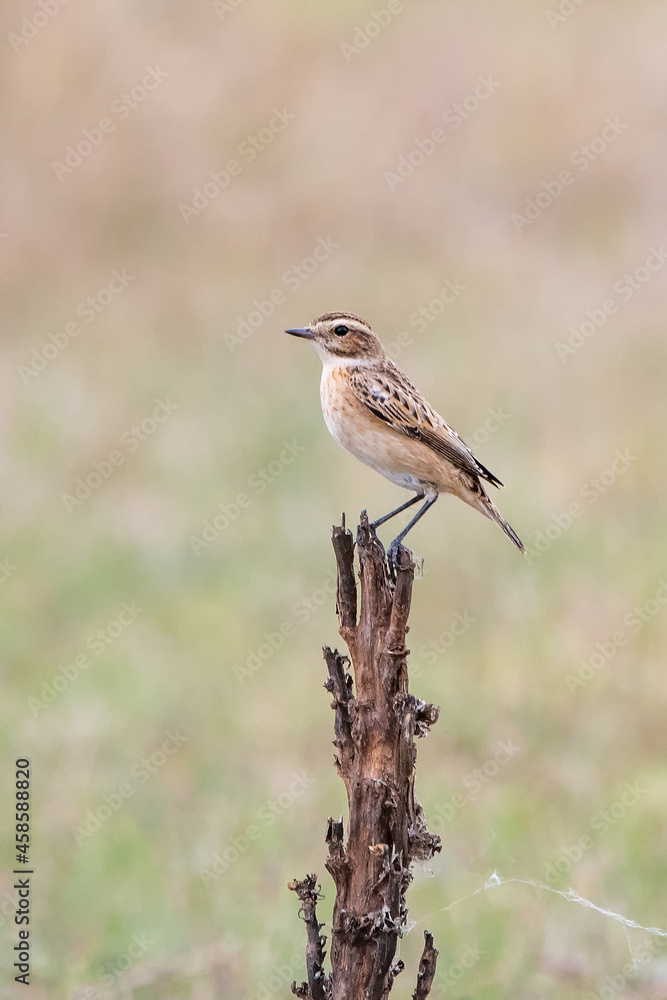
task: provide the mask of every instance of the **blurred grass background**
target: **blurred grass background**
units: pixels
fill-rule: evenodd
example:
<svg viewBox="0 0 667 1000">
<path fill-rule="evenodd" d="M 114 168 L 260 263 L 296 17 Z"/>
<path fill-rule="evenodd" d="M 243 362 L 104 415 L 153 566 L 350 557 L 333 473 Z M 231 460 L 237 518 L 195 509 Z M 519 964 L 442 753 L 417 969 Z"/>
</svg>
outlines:
<svg viewBox="0 0 667 1000">
<path fill-rule="evenodd" d="M 416 868 L 401 956 L 409 966 L 391 995 L 411 996 L 424 926 L 433 931 L 441 957 L 433 996 L 489 998 L 667 997 L 664 942 L 544 890 L 513 882 L 469 897 L 493 874 L 568 888 L 645 926 L 667 925 L 664 616 L 667 538 L 664 475 L 665 270 L 656 269 L 625 302 L 613 284 L 641 266 L 664 237 L 667 100 L 667 10 L 653 2 L 588 2 L 563 15 L 555 2 L 403 2 L 387 21 L 384 4 L 72 2 L 50 15 L 31 2 L 3 9 L 2 116 L 3 181 L 0 538 L 2 617 L 2 844 L 3 997 L 23 995 L 13 980 L 13 760 L 32 759 L 33 998 L 203 999 L 288 997 L 290 980 L 304 978 L 304 931 L 287 880 L 317 870 L 331 914 L 332 884 L 324 869 L 326 817 L 344 811 L 344 792 L 332 766 L 332 724 L 320 646 L 337 641 L 329 528 L 344 509 L 351 523 L 364 506 L 376 517 L 408 497 L 339 450 L 327 435 L 318 405 L 319 360 L 281 331 L 331 309 L 351 310 L 368 319 L 426 395 L 507 485 L 498 502 L 533 554 L 524 562 L 496 527 L 456 502 L 443 500 L 410 537 L 426 568 L 416 585 L 411 625 L 415 693 L 441 706 L 441 722 L 419 749 L 418 795 L 444 849 L 430 866 Z M 576 352 L 559 358 L 557 346 L 610 296 L 619 308 Z M 511 219 L 568 167 L 575 179 L 527 226 Z M 241 169 L 195 216 L 179 208 L 234 158 Z M 386 179 L 439 126 L 448 136 L 401 184 Z M 607 118 L 628 126 L 581 171 L 570 158 L 602 134 Z M 141 612 L 97 655 L 87 641 L 134 601 Z M 114 127 L 67 173 L 55 165 L 106 117 Z M 63 499 L 114 451 L 122 460 L 79 504 Z M 243 342 L 235 343 L 238 324 L 278 289 L 283 299 Z M 498 85 L 456 128 L 452 112 L 489 75 Z M 242 144 L 269 126 L 277 109 L 294 117 L 250 158 Z M 415 318 L 450 280 L 466 289 L 425 322 Z M 290 278 L 322 239 L 338 245 L 310 274 Z M 91 660 L 71 681 L 52 681 L 82 653 Z M 134 276 L 116 295 L 101 294 L 115 270 Z M 81 330 L 63 349 L 46 346 L 73 321 Z M 133 794 L 114 810 L 102 807 L 128 781 Z M 101 310 L 87 323 L 78 306 L 98 294 Z M 457 613 L 475 619 L 455 641 L 449 631 Z M 505 763 L 494 762 L 499 740 L 519 748 Z M 149 422 L 159 399 L 174 410 L 162 423 Z M 168 733 L 181 735 L 176 753 L 159 753 Z M 229 867 L 216 878 L 202 877 L 224 854 Z M 611 472 L 617 451 L 630 449 L 625 469 Z M 504 415 L 498 430 L 484 431 L 491 410 Z M 193 542 L 218 515 L 205 547 Z M 571 690 L 584 660 L 591 678 Z M 79 832 L 100 808 L 99 830 Z M 638 628 L 626 618 L 649 601 Z M 141 91 L 149 67 L 161 82 Z"/>
</svg>

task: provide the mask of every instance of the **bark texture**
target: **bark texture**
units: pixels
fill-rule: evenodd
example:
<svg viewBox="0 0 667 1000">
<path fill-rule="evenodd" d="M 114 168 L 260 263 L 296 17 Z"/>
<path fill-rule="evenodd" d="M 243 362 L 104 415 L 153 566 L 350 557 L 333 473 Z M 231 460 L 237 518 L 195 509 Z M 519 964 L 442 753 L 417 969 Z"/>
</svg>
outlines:
<svg viewBox="0 0 667 1000">
<path fill-rule="evenodd" d="M 415 737 L 425 736 L 440 711 L 409 693 L 406 639 L 415 567 L 410 551 L 401 547 L 395 574 L 388 567 L 384 549 L 363 511 L 356 535 L 360 585 L 358 592 L 354 569 L 354 539 L 343 523 L 334 527 L 332 540 L 337 563 L 337 609 L 341 635 L 349 649 L 349 657 L 327 647 L 323 649 L 329 675 L 324 687 L 334 696 L 336 764 L 347 790 L 349 813 L 347 842 L 344 838 L 343 820 L 329 819 L 326 836 L 328 858 L 326 865 L 337 887 L 331 938 L 331 974 L 323 972 L 324 944 L 315 912 L 318 890 L 314 874 L 289 885 L 298 893 L 308 931 L 307 965 L 309 982 L 291 988 L 296 995 L 317 1000 L 383 1000 L 389 995 L 395 976 L 403 970 L 403 962 L 394 962 L 398 939 L 407 918 L 405 894 L 411 879 L 410 862 L 430 859 L 440 848 L 440 838 L 427 832 L 423 811 L 414 794 Z M 432 985 L 437 956 L 432 936 L 426 931 L 414 1000 L 425 1000 Z"/>
</svg>

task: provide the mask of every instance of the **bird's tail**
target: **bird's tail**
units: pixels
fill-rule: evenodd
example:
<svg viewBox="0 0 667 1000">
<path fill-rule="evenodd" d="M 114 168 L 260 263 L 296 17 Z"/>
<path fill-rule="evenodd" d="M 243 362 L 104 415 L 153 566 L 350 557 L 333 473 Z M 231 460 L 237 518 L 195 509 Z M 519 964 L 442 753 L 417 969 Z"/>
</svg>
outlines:
<svg viewBox="0 0 667 1000">
<path fill-rule="evenodd" d="M 475 498 L 477 502 L 472 504 L 486 516 L 498 524 L 504 532 L 524 555 L 526 554 L 525 548 L 520 538 L 508 522 L 503 517 L 500 512 L 483 490 L 482 495 Z"/>
</svg>

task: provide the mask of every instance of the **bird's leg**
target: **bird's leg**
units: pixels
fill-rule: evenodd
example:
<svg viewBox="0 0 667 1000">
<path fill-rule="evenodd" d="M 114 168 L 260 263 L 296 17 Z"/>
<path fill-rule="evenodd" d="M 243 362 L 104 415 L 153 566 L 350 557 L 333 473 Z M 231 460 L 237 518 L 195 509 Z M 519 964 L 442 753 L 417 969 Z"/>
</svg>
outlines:
<svg viewBox="0 0 667 1000">
<path fill-rule="evenodd" d="M 424 494 L 417 494 L 405 503 L 386 515 L 373 522 L 370 526 L 371 528 L 375 529 L 399 513 L 413 505 L 420 500 L 423 499 Z"/>
<path fill-rule="evenodd" d="M 388 558 L 389 564 L 392 569 L 397 565 L 398 553 L 404 538 L 431 506 L 436 502 L 438 495 L 428 499 L 408 524 L 391 543 L 388 552 Z M 421 499 L 420 496 L 414 499 Z"/>
</svg>

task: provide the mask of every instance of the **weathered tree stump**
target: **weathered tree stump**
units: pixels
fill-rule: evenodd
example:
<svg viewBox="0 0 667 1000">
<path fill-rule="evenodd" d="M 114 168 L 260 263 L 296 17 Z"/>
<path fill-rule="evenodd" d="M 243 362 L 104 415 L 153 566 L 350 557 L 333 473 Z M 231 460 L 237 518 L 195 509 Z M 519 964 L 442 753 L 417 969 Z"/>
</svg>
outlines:
<svg viewBox="0 0 667 1000">
<path fill-rule="evenodd" d="M 329 675 L 324 687 L 334 696 L 336 765 L 347 789 L 349 812 L 347 841 L 344 845 L 343 822 L 329 817 L 326 838 L 329 854 L 326 866 L 336 885 L 336 899 L 333 913 L 330 975 L 324 973 L 324 938 L 315 912 L 319 891 L 315 874 L 289 884 L 298 894 L 308 933 L 306 959 L 308 982 L 291 986 L 294 995 L 315 1000 L 383 1000 L 389 995 L 395 976 L 404 969 L 402 961 L 394 962 L 398 939 L 407 920 L 405 893 L 411 879 L 410 862 L 430 859 L 440 848 L 440 838 L 427 832 L 423 811 L 414 794 L 415 737 L 423 737 L 438 719 L 439 709 L 409 694 L 406 639 L 415 567 L 410 551 L 400 547 L 395 575 L 388 566 L 385 551 L 363 511 L 357 531 L 360 589 L 359 603 L 355 576 L 353 535 L 343 524 L 333 528 L 332 538 L 337 564 L 337 610 L 340 634 L 347 645 L 350 658 L 325 646 L 324 653 Z M 413 1000 L 426 1000 L 433 981 L 437 956 L 432 936 L 427 931 Z M 351 661 L 355 682 L 347 670 Z"/>
</svg>

